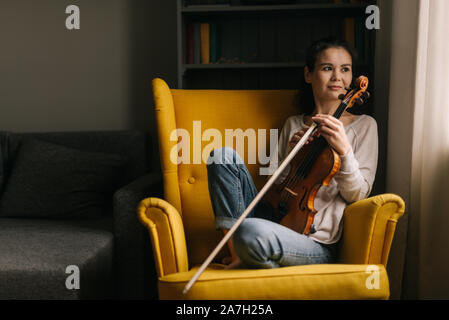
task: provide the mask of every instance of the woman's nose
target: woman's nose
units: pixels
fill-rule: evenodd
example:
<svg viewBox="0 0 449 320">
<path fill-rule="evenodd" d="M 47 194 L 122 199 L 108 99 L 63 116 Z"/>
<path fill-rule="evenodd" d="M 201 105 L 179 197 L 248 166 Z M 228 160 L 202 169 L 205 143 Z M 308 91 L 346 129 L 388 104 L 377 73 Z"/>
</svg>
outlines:
<svg viewBox="0 0 449 320">
<path fill-rule="evenodd" d="M 335 80 L 340 80 L 342 77 L 342 75 L 340 71 L 336 70 L 334 70 L 334 72 L 332 74 L 332 80 L 337 81 Z"/>
</svg>

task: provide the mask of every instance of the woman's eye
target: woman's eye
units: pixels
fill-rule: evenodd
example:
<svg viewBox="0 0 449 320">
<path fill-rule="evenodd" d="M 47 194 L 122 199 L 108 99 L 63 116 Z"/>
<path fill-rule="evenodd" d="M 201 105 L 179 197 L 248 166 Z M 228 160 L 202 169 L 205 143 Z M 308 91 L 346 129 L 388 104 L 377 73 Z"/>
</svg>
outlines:
<svg viewBox="0 0 449 320">
<path fill-rule="evenodd" d="M 333 69 L 329 66 L 327 66 L 322 69 L 325 71 L 330 71 Z"/>
<path fill-rule="evenodd" d="M 350 70 L 350 68 L 346 67 L 341 70 L 344 72 L 349 72 Z"/>
</svg>

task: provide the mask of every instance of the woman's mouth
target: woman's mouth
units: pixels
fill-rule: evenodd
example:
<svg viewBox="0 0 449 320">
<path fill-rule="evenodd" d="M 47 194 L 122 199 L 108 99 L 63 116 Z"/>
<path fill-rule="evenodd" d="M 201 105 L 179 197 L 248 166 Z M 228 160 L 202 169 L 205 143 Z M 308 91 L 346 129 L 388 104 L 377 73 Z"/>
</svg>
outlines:
<svg viewBox="0 0 449 320">
<path fill-rule="evenodd" d="M 342 87 L 340 86 L 330 86 L 327 88 L 331 89 L 329 90 L 338 91 L 342 89 Z"/>
</svg>

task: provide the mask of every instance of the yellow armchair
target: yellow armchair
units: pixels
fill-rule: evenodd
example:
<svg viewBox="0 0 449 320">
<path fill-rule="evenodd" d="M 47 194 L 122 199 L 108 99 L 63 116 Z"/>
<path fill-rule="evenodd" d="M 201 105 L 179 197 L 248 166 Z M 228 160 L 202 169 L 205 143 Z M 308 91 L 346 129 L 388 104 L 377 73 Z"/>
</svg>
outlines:
<svg viewBox="0 0 449 320">
<path fill-rule="evenodd" d="M 170 89 L 162 79 L 153 79 L 153 86 L 165 199 L 149 198 L 142 200 L 138 208 L 139 219 L 149 230 L 158 277 L 159 299 L 389 299 L 389 282 L 385 267 L 398 218 L 403 214 L 405 207 L 403 200 L 399 196 L 392 194 L 378 195 L 349 205 L 345 210 L 343 237 L 340 243 L 338 263 L 332 264 L 297 266 L 272 269 L 247 270 L 243 269 L 225 270 L 221 264 L 211 264 L 185 296 L 182 291 L 197 269 L 222 238 L 222 233 L 214 229 L 214 217 L 209 197 L 206 166 L 203 160 L 196 154 L 189 153 L 187 149 L 177 150 L 178 134 L 182 132 L 183 146 L 188 146 L 195 152 L 208 151 L 213 145 L 210 136 L 202 135 L 208 128 L 224 134 L 229 129 L 251 130 L 280 128 L 287 117 L 295 113 L 294 101 L 296 90 L 188 90 Z M 248 168 L 259 190 L 267 177 L 258 175 L 259 163 L 247 163 Z M 242 159 L 248 159 L 255 151 L 254 144 L 248 144 Z M 178 164 L 174 160 L 179 151 L 183 153 L 185 161 Z M 224 139 L 223 145 L 233 146 L 233 139 Z M 228 253 L 225 247 L 218 256 L 217 261 Z M 259 149 L 264 147 L 264 143 L 258 143 Z"/>
</svg>

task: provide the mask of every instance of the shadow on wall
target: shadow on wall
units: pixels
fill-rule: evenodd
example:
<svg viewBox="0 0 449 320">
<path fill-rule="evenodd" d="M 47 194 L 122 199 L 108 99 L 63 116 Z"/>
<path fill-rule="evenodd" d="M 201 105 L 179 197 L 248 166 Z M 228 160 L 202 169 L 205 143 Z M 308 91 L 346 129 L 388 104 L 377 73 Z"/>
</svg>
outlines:
<svg viewBox="0 0 449 320">
<path fill-rule="evenodd" d="M 153 141 L 152 164 L 153 171 L 160 171 L 160 164 L 157 137 L 156 123 L 154 113 L 154 106 L 151 82 L 153 78 L 160 77 L 166 80 L 171 87 L 176 87 L 177 70 L 176 39 L 176 2 L 159 0 L 158 1 L 124 1 L 124 5 L 127 13 L 127 25 L 128 53 L 129 101 L 130 127 L 151 132 Z M 142 293 L 145 299 L 157 299 L 157 277 L 155 269 L 149 236 L 145 231 L 148 241 L 144 250 L 144 263 L 145 275 L 143 291 L 136 294 L 140 297 Z"/>
<path fill-rule="evenodd" d="M 176 1 L 169 1 L 158 0 L 156 1 L 126 1 L 129 22 L 128 37 L 129 41 L 130 76 L 131 81 L 130 85 L 131 103 L 133 117 L 131 121 L 133 127 L 145 129 L 149 128 L 148 118 L 152 121 L 151 125 L 152 129 L 155 125 L 153 112 L 153 99 L 151 87 L 151 80 L 156 77 L 160 77 L 166 80 L 170 87 L 176 87 L 177 62 L 176 47 L 177 43 L 176 36 Z"/>
</svg>

